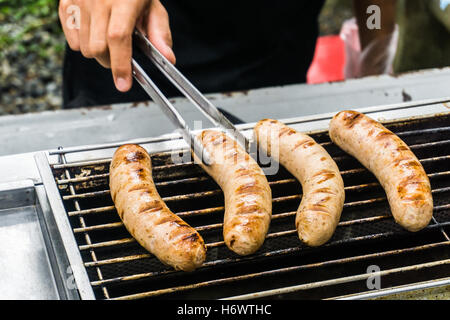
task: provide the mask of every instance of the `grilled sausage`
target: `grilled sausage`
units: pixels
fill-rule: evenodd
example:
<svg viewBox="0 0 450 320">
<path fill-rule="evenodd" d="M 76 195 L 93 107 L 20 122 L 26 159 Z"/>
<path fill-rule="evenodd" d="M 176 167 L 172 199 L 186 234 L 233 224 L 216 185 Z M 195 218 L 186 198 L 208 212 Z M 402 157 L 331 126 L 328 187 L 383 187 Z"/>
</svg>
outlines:
<svg viewBox="0 0 450 320">
<path fill-rule="evenodd" d="M 229 249 L 240 255 L 249 255 L 258 250 L 264 241 L 270 224 L 272 209 L 272 203 L 271 190 L 266 177 L 264 173 L 255 160 L 248 155 L 242 147 L 238 145 L 236 141 L 222 132 L 210 130 L 204 130 L 198 136 L 199 140 L 209 153 L 213 163 L 209 166 L 203 165 L 193 153 L 194 158 L 202 167 L 216 182 L 224 192 L 225 206 L 223 229 L 224 242 Z"/>
<path fill-rule="evenodd" d="M 417 231 L 427 226 L 432 218 L 433 204 L 430 183 L 422 165 L 407 145 L 401 139 L 378 122 L 361 113 L 353 111 L 342 111 L 334 116 L 331 122 L 329 131 L 332 141 L 345 151 L 357 159 L 364 166 L 374 174 L 384 189 L 395 221 L 409 231 Z"/>
<path fill-rule="evenodd" d="M 111 196 L 119 215 L 130 234 L 146 249 L 153 254 L 162 262 L 178 270 L 191 271 L 202 265 L 206 256 L 206 247 L 202 238 L 197 231 L 190 226 L 179 217 L 171 212 L 158 193 L 152 178 L 151 158 L 145 149 L 137 145 L 127 144 L 118 148 L 114 154 L 110 167 L 110 186 Z"/>
<path fill-rule="evenodd" d="M 320 246 L 331 238 L 339 222 L 345 198 L 344 185 L 338 167 L 327 151 L 310 137 L 297 131 L 276 120 L 265 119 L 258 122 L 254 129 L 254 134 L 260 148 L 286 168 L 301 183 L 303 192 L 302 199 L 296 214 L 295 224 L 300 240 L 310 246 Z"/>
</svg>

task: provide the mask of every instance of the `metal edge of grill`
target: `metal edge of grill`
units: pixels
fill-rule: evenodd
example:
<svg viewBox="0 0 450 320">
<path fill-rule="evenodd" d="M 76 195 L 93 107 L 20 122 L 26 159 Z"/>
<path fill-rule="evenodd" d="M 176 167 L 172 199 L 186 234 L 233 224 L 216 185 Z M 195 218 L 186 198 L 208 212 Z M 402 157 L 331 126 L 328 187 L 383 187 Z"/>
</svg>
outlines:
<svg viewBox="0 0 450 320">
<path fill-rule="evenodd" d="M 164 152 L 170 150 L 187 149 L 187 145 L 179 133 L 170 133 L 158 137 L 142 138 L 103 144 L 89 145 L 62 148 L 62 147 L 45 152 L 50 164 L 59 162 L 59 154 L 65 154 L 68 162 L 73 162 L 85 160 L 91 160 L 111 158 L 113 149 L 127 143 L 136 143 L 145 146 L 150 153 Z M 366 114 L 378 120 L 383 122 L 407 120 L 412 120 L 416 118 L 431 117 L 437 114 L 449 112 L 450 97 L 447 98 L 431 99 L 421 101 L 411 102 L 364 108 L 355 108 L 353 109 Z M 329 120 L 333 117 L 336 112 L 316 115 L 290 118 L 280 120 L 295 129 L 308 134 L 320 133 L 327 130 Z M 252 129 L 256 123 L 236 124 L 237 129 L 241 131 L 248 139 L 252 140 Z M 342 109 L 352 109 L 353 108 L 347 107 Z M 197 132 L 200 130 L 195 130 L 192 132 Z"/>
<path fill-rule="evenodd" d="M 68 162 L 64 157 L 66 155 L 63 148 L 60 152 L 47 152 L 36 155 L 36 161 L 42 177 L 43 184 L 46 189 L 49 201 L 54 213 L 57 225 L 62 236 L 62 240 L 66 249 L 69 261 L 73 271 L 78 290 L 82 299 L 96 299 L 95 295 L 92 289 L 92 285 L 87 274 L 80 252 L 81 251 L 74 238 L 72 228 L 67 220 L 68 214 L 63 204 L 63 198 L 61 197 L 51 169 L 51 164 L 67 171 L 66 167 L 80 165 L 77 161 Z M 424 115 L 419 115 L 406 117 L 406 120 L 400 120 L 393 117 L 391 121 L 384 121 L 389 122 L 412 121 L 434 116 L 432 112 L 428 116 Z M 75 148 L 68 151 L 71 153 L 83 152 L 89 149 L 89 151 L 97 151 L 96 146 L 84 148 Z M 107 164 L 108 158 L 104 158 L 99 160 L 94 160 L 90 159 L 81 161 L 81 164 L 95 164 L 99 161 Z M 57 154 L 60 159 L 63 155 L 63 162 L 58 164 L 51 161 L 52 153 Z M 300 119 L 292 120 L 291 118 L 291 122 L 285 121 L 289 124 L 303 122 L 309 122 L 314 120 L 308 119 Z M 315 118 L 316 119 L 325 120 L 331 118 L 331 115 L 323 115 Z M 383 110 L 392 110 L 396 112 L 399 106 L 388 106 Z M 100 149 L 116 148 L 117 144 L 111 144 L 107 146 L 101 146 Z M 158 143 L 165 140 L 161 138 L 154 138 L 152 143 Z M 415 107 L 415 105 L 407 104 L 402 107 L 406 109 Z M 69 176 L 67 181 L 61 183 L 73 183 L 69 179 L 74 179 Z M 321 130 L 315 130 L 316 133 L 325 132 L 322 128 Z M 428 107 L 429 106 L 425 101 L 422 106 Z M 370 108 L 377 111 L 384 108 Z M 441 109 L 440 107 L 439 114 L 444 114 Z M 89 243 L 87 247 L 81 249 L 89 249 Z M 450 100 L 445 100 L 442 104 Z M 246 124 L 251 128 L 251 124 Z M 159 151 L 164 153 L 164 151 L 158 150 Z M 77 195 L 71 194 L 76 197 Z"/>
</svg>

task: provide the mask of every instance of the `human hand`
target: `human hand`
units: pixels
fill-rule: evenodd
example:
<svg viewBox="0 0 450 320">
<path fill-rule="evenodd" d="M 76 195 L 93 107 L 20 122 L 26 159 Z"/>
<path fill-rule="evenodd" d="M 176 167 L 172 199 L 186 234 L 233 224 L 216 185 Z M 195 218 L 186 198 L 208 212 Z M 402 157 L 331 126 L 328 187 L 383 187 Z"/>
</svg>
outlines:
<svg viewBox="0 0 450 320">
<path fill-rule="evenodd" d="M 155 46 L 171 63 L 175 63 L 175 56 L 172 50 L 172 41 L 168 13 L 159 0 L 61 0 L 59 7 L 59 16 L 63 30 L 70 48 L 75 51 L 80 51 L 87 58 L 95 58 L 103 67 L 111 69 L 116 88 L 124 93 L 132 87 L 132 68 L 131 64 L 132 54 L 132 35 L 135 27 L 139 28 Z M 73 18 L 78 20 L 73 23 Z M 78 14 L 73 16 L 74 11 Z"/>
</svg>

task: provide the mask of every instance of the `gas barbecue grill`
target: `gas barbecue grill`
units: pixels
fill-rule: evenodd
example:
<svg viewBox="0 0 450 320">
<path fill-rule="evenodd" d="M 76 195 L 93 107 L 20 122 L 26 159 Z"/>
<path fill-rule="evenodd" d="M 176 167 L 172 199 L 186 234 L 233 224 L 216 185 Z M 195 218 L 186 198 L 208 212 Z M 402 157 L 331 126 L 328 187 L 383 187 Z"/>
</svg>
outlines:
<svg viewBox="0 0 450 320">
<path fill-rule="evenodd" d="M 450 287 L 450 105 L 449 98 L 358 109 L 383 123 L 407 143 L 422 163 L 431 181 L 434 204 L 434 216 L 429 226 L 416 233 L 407 232 L 394 222 L 383 190 L 372 174 L 331 142 L 326 129 L 333 113 L 280 120 L 298 130 L 308 133 L 328 151 L 340 168 L 345 184 L 346 199 L 340 222 L 332 239 L 321 247 L 313 248 L 303 245 L 298 238 L 294 222 L 301 195 L 301 185 L 282 167 L 276 174 L 268 176 L 273 196 L 273 219 L 264 245 L 253 255 L 242 257 L 235 254 L 225 246 L 222 236 L 222 224 L 224 209 L 223 193 L 213 180 L 193 161 L 181 136 L 175 133 L 154 138 L 61 148 L 33 153 L 33 160 L 38 171 L 38 179 L 0 183 L 0 209 L 6 212 L 23 213 L 23 208 L 33 208 L 39 218 L 44 253 L 51 277 L 49 285 L 56 293 L 48 298 L 67 299 L 358 299 L 384 297 L 401 292 L 413 293 L 420 289 L 441 288 L 445 291 Z M 160 262 L 136 242 L 126 230 L 115 210 L 109 191 L 108 176 L 111 157 L 116 148 L 126 142 L 139 143 L 147 149 L 152 157 L 153 175 L 158 191 L 171 210 L 197 229 L 207 244 L 207 259 L 202 267 L 193 272 L 176 271 Z M 245 123 L 237 126 L 246 137 L 251 137 L 254 123 Z M 379 276 L 379 287 L 370 286 L 373 276 Z M 172 161 L 184 158 L 182 163 Z"/>
</svg>

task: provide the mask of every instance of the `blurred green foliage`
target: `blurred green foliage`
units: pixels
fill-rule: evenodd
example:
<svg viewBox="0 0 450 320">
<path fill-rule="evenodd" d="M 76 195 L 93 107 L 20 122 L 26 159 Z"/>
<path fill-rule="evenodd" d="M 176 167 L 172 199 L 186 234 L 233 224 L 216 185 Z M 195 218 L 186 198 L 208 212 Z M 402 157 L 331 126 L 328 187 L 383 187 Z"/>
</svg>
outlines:
<svg viewBox="0 0 450 320">
<path fill-rule="evenodd" d="M 43 17 L 47 17 L 54 14 L 57 7 L 57 1 L 53 0 L 0 0 L 0 10 L 1 14 L 9 15 L 13 15 L 14 19 L 20 19 L 29 14 L 36 16 Z"/>
<path fill-rule="evenodd" d="M 58 0 L 0 0 L 0 59 L 8 51 L 13 50 L 19 54 L 32 53 L 36 53 L 43 58 L 53 54 L 63 52 L 65 43 L 60 41 L 62 32 L 58 17 Z M 36 34 L 40 35 L 36 42 Z"/>
</svg>

